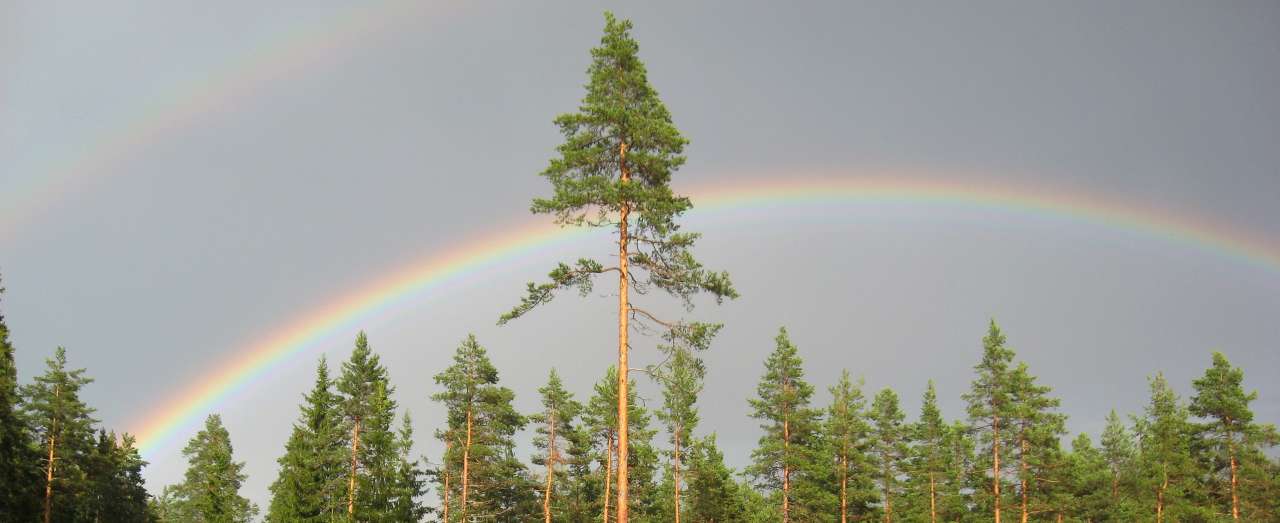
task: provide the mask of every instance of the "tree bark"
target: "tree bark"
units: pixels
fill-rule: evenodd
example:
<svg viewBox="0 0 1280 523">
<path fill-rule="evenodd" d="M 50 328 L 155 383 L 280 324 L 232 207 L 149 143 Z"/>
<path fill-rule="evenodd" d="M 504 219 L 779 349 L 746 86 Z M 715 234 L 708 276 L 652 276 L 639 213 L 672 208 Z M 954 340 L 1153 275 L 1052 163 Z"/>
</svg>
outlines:
<svg viewBox="0 0 1280 523">
<path fill-rule="evenodd" d="M 1230 481 L 1232 504 L 1232 516 L 1234 521 L 1239 521 L 1240 517 L 1238 487 L 1238 464 L 1234 448 L 1234 441 L 1230 434 L 1228 434 L 1228 444 L 1230 467 Z"/>
<path fill-rule="evenodd" d="M 1156 519 L 1156 523 L 1163 523 L 1164 511 L 1164 495 L 1168 485 L 1168 474 L 1167 470 L 1162 470 L 1162 483 L 1157 489 Z"/>
<path fill-rule="evenodd" d="M 451 445 L 451 441 L 446 441 L 443 468 L 444 466 L 443 497 L 443 505 L 442 509 L 443 515 L 442 523 L 449 523 L 450 476 L 449 465 L 449 452 Z"/>
<path fill-rule="evenodd" d="M 461 503 L 460 511 L 461 519 L 465 521 L 468 508 L 469 478 L 469 451 L 472 444 L 473 420 L 473 413 L 472 408 L 468 406 L 466 421 L 466 431 L 463 457 Z"/>
<path fill-rule="evenodd" d="M 48 462 L 46 468 L 46 483 L 43 504 L 43 523 L 50 523 L 51 519 L 51 509 L 52 487 L 56 457 L 55 451 L 58 431 L 57 418 L 55 415 L 52 420 L 50 426 L 48 450 Z M 60 386 L 54 385 L 54 392 L 55 402 L 60 396 Z"/>
<path fill-rule="evenodd" d="M 543 504 L 544 523 L 551 523 L 551 494 L 553 486 L 553 476 L 555 461 L 557 457 L 555 441 L 556 436 L 555 431 L 556 426 L 555 417 L 553 412 L 548 412 L 549 425 L 548 448 L 548 454 L 546 460 L 547 469 Z"/>
<path fill-rule="evenodd" d="M 841 523 L 848 523 L 847 508 L 847 501 L 848 453 L 847 446 L 842 445 L 841 454 L 841 472 L 840 501 Z"/>
<path fill-rule="evenodd" d="M 617 519 L 618 523 L 628 523 L 628 453 L 628 384 L 628 336 L 629 332 L 628 319 L 629 304 L 628 295 L 629 284 L 628 251 L 628 219 L 630 211 L 630 204 L 624 201 L 620 208 L 618 253 L 619 257 L 619 295 L 618 396 L 618 420 Z M 619 145 L 621 178 L 622 185 L 629 183 L 630 175 L 626 162 L 626 154 L 628 146 L 625 141 Z"/>
<path fill-rule="evenodd" d="M 348 497 L 348 519 L 354 522 L 354 510 L 356 487 L 358 456 L 360 437 L 361 421 L 357 418 L 352 428 L 352 443 L 350 465 Z"/>
<path fill-rule="evenodd" d="M 1028 523 L 1029 518 L 1028 491 L 1028 469 L 1029 469 L 1026 457 L 1029 445 L 1024 436 L 1020 435 L 1020 465 L 1021 475 L 1020 479 L 1021 495 L 1021 523 Z"/>
<path fill-rule="evenodd" d="M 931 523 L 937 523 L 936 496 L 936 485 L 935 472 L 929 472 L 930 492 L 930 519 Z"/>
</svg>

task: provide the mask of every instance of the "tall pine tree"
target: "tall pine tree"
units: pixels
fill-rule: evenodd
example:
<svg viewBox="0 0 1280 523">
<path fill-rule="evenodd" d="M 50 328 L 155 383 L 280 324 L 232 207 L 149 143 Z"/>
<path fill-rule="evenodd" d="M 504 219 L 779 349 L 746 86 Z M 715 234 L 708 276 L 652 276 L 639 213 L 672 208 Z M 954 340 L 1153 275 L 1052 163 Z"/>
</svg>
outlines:
<svg viewBox="0 0 1280 523">
<path fill-rule="evenodd" d="M 326 360 L 322 357 L 317 365 L 315 385 L 304 397 L 299 420 L 295 423 L 286 447 L 286 453 L 279 459 L 280 469 L 278 477 L 271 486 L 272 498 L 267 518 L 271 522 L 308 522 L 331 521 L 340 516 L 346 518 L 345 501 L 345 442 L 338 405 L 339 398 L 334 392 Z"/>
<path fill-rule="evenodd" d="M 500 517 L 513 517 L 513 513 L 527 508 L 533 492 L 531 483 L 525 474 L 525 467 L 514 456 L 514 434 L 528 422 L 513 408 L 514 392 L 498 385 L 499 374 L 474 336 L 470 334 L 459 346 L 454 356 L 452 365 L 433 378 L 444 390 L 433 395 L 431 399 L 443 403 L 447 412 L 447 428 L 436 435 L 447 444 L 443 463 L 450 486 L 441 493 L 446 501 L 442 509 L 450 521 L 489 520 Z"/>
<path fill-rule="evenodd" d="M 892 523 L 895 517 L 894 504 L 901 491 L 901 480 L 908 455 L 908 437 L 907 428 L 904 423 L 905 415 L 901 410 L 898 395 L 891 389 L 885 388 L 877 394 L 868 413 L 871 424 L 871 440 L 870 451 L 881 493 L 883 519 L 884 523 Z"/>
<path fill-rule="evenodd" d="M 574 421 L 580 414 L 582 407 L 564 387 L 558 374 L 553 368 L 549 375 L 547 384 L 538 390 L 542 400 L 542 410 L 530 416 L 530 421 L 537 425 L 537 435 L 534 440 L 534 446 L 542 452 L 534 457 L 532 462 L 545 468 L 545 480 L 543 486 L 543 518 L 546 523 L 551 523 L 554 513 L 564 514 L 564 500 L 556 493 L 571 494 L 567 491 L 569 486 L 565 484 L 567 473 L 562 467 L 566 462 L 567 447 L 576 430 Z"/>
<path fill-rule="evenodd" d="M 964 395 L 972 429 L 977 433 L 986 453 L 986 460 L 990 471 L 989 488 L 983 497 L 989 503 L 995 523 L 1002 523 L 1002 491 L 1004 480 L 1002 458 L 1002 444 L 1007 438 L 1009 419 L 1013 413 L 1009 387 L 1014 352 L 1005 346 L 1006 339 L 995 321 L 991 319 L 987 334 L 983 339 L 983 358 L 975 368 L 977 376 L 972 383 L 970 391 Z"/>
<path fill-rule="evenodd" d="M 845 370 L 835 385 L 829 388 L 832 398 L 831 403 L 827 410 L 825 429 L 825 437 L 832 455 L 827 458 L 835 464 L 835 479 L 838 483 L 839 523 L 847 523 L 851 520 L 858 521 L 871 512 L 871 506 L 878 498 L 870 474 L 870 464 L 866 452 L 870 443 L 870 428 L 865 418 L 866 400 L 863 394 L 861 379 L 856 384 L 851 380 L 849 372 Z"/>
<path fill-rule="evenodd" d="M 1242 518 L 1241 501 L 1240 465 L 1242 456 L 1256 456 L 1261 443 L 1276 439 L 1266 435 L 1275 433 L 1275 428 L 1254 423 L 1254 414 L 1248 405 L 1257 398 L 1257 392 L 1245 392 L 1242 384 L 1244 371 L 1232 366 L 1221 352 L 1213 352 L 1211 367 L 1205 371 L 1204 375 L 1193 382 L 1195 393 L 1191 401 L 1190 408 L 1191 414 L 1211 420 L 1204 428 L 1211 451 L 1219 458 L 1215 462 L 1226 464 L 1216 475 L 1225 477 L 1227 497 L 1226 504 L 1233 520 L 1238 521 Z"/>
<path fill-rule="evenodd" d="M 1166 521 L 1182 521 L 1199 517 L 1211 517 L 1211 512 L 1195 505 L 1193 500 L 1199 494 L 1197 482 L 1199 471 L 1192 452 L 1193 430 L 1187 409 L 1162 374 L 1158 373 L 1150 382 L 1151 397 L 1144 416 L 1136 421 L 1139 446 L 1140 484 L 1150 509 L 1148 513 L 1158 523 Z"/>
<path fill-rule="evenodd" d="M 818 433 L 818 413 L 809 406 L 814 390 L 804 379 L 801 359 L 785 328 L 781 328 L 775 339 L 775 349 L 766 360 L 765 371 L 757 387 L 757 397 L 749 400 L 753 418 L 760 420 L 763 433 L 752 455 L 752 464 L 747 470 L 758 486 L 776 496 L 783 523 L 812 520 L 825 511 L 822 503 L 816 503 L 810 475 L 815 463 L 815 449 L 820 449 Z"/>
<path fill-rule="evenodd" d="M 698 234 L 681 232 L 676 219 L 693 206 L 689 199 L 675 194 L 669 186 L 672 175 L 684 162 L 683 150 L 687 141 L 672 122 L 671 115 L 648 80 L 645 66 L 638 57 L 638 43 L 630 35 L 632 24 L 608 14 L 601 44 L 593 50 L 586 95 L 576 113 L 563 114 L 554 120 L 566 140 L 558 149 L 559 154 L 541 174 L 553 185 L 553 196 L 533 200 L 532 212 L 552 214 L 561 225 L 616 228 L 617 265 L 608 267 L 594 259 L 580 259 L 573 267 L 562 263 L 551 272 L 548 284 L 529 284 L 527 296 L 502 321 L 513 319 L 550 300 L 558 289 L 576 288 L 585 294 L 590 291 L 594 277 L 607 272 L 618 273 L 618 415 L 620 419 L 617 515 L 619 523 L 628 522 L 628 402 L 630 321 L 635 318 L 671 325 L 632 305 L 629 297 L 632 290 L 642 293 L 654 286 L 680 298 L 689 306 L 692 295 L 706 291 L 719 299 L 737 296 L 726 273 L 708 272 L 690 253 Z"/>
<path fill-rule="evenodd" d="M 34 383 L 23 388 L 26 416 L 37 437 L 42 457 L 42 518 L 44 522 L 73 520 L 75 508 L 74 499 L 80 492 L 85 477 L 84 464 L 93 444 L 93 410 L 80 399 L 81 389 L 93 380 L 84 376 L 85 369 L 68 370 L 65 348 L 58 347 L 53 358 L 46 360 L 47 369 L 44 374 L 35 378 Z"/>
<path fill-rule="evenodd" d="M 15 357 L 15 349 L 9 338 L 9 330 L 0 311 L 0 521 L 30 521 L 36 519 L 38 513 L 37 494 L 33 487 L 39 483 L 36 464 L 38 457 L 29 446 L 27 422 L 21 414 L 22 400 L 18 384 Z M 4 288 L 0 284 L 0 298 L 3 298 Z"/>
</svg>

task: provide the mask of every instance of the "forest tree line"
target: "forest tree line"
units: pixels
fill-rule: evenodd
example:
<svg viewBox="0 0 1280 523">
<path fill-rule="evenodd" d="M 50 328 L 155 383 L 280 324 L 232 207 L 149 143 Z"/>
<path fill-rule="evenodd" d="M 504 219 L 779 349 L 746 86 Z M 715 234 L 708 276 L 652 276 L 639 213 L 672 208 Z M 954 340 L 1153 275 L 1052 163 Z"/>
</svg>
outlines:
<svg viewBox="0 0 1280 523">
<path fill-rule="evenodd" d="M 555 266 L 544 283 L 529 283 L 524 298 L 498 322 L 517 321 L 565 290 L 590 295 L 598 277 L 617 277 L 618 360 L 584 396 L 569 391 L 551 368 L 536 412 L 520 413 L 485 349 L 473 335 L 461 341 L 449 366 L 433 377 L 446 417 L 433 424 L 444 453 L 429 459 L 414 454 L 413 420 L 400 410 L 386 369 L 361 332 L 348 359 L 335 370 L 322 358 L 285 446 L 265 511 L 241 495 L 245 464 L 235 460 L 230 434 L 216 413 L 182 450 L 189 465 L 182 481 L 149 496 L 141 478 L 143 463 L 130 436 L 105 432 L 79 393 L 90 380 L 57 349 L 44 374 L 19 387 L 8 330 L 0 323 L 0 521 L 61 521 L 243 522 L 262 517 L 271 522 L 507 522 L 812 522 L 1143 521 L 1168 522 L 1280 521 L 1280 464 L 1266 452 L 1280 441 L 1275 427 L 1255 421 L 1241 371 L 1218 352 L 1186 400 L 1158 373 L 1149 379 L 1150 400 L 1144 410 L 1126 419 L 1111 411 L 1102 434 L 1068 436 L 1059 398 L 1018 359 L 994 320 L 988 326 L 961 419 L 944 419 L 932 381 L 925 390 L 917 419 L 909 420 L 895 390 L 868 391 L 846 371 L 823 395 L 805 377 L 800 351 L 781 328 L 748 405 L 762 432 L 748 466 L 739 472 L 727 466 L 714 431 L 701 428 L 698 401 L 706 371 L 703 357 L 722 325 L 661 317 L 632 300 L 660 289 L 691 311 L 698 294 L 720 301 L 739 297 L 727 273 L 706 269 L 691 253 L 699 234 L 682 231 L 677 221 L 693 204 L 669 187 L 687 143 L 649 81 L 628 22 L 606 13 L 604 36 L 591 54 L 586 95 L 577 111 L 555 118 L 565 140 L 542 174 L 552 185 L 553 196 L 533 199 L 531 210 L 563 225 L 611 228 L 617 252 L 612 264 L 588 258 Z M 658 333 L 662 364 L 642 369 L 628 367 L 633 333 Z M 641 369 L 661 389 L 662 403 L 651 410 L 638 400 L 631 376 Z M 527 429 L 535 432 L 533 456 L 518 455 L 516 435 Z"/>
</svg>

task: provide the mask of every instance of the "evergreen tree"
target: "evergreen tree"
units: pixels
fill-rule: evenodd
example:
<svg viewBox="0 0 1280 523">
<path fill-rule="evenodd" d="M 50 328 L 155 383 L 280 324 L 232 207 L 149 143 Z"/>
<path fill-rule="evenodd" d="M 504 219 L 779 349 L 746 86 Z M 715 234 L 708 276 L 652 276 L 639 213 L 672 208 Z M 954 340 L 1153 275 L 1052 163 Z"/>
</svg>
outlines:
<svg viewBox="0 0 1280 523">
<path fill-rule="evenodd" d="M 1157 523 L 1162 523 L 1167 519 L 1171 521 L 1182 521 L 1199 517 L 1211 517 L 1208 512 L 1196 506 L 1192 501 L 1196 495 L 1198 470 L 1192 454 L 1193 429 L 1187 410 L 1162 374 L 1158 373 L 1150 382 L 1151 398 L 1143 418 L 1137 420 L 1139 448 L 1140 485 L 1147 494 L 1149 510 Z"/>
<path fill-rule="evenodd" d="M 126 434 L 119 438 L 114 434 L 99 430 L 97 439 L 88 456 L 86 474 L 89 485 L 84 507 L 80 515 L 85 521 L 146 522 L 150 517 L 148 506 L 149 497 L 141 474 L 145 464 L 134 445 L 134 438 Z"/>
<path fill-rule="evenodd" d="M 1056 504 L 1051 502 L 1052 494 L 1043 487 L 1064 484 L 1063 480 L 1054 476 L 1064 467 L 1058 441 L 1065 433 L 1065 415 L 1055 412 L 1061 401 L 1049 396 L 1051 388 L 1038 384 L 1025 363 L 1020 363 L 1009 377 L 1008 387 L 1011 410 L 1007 419 L 1011 456 L 1016 459 L 1019 503 L 1022 523 L 1027 523 L 1033 513 L 1053 512 Z"/>
<path fill-rule="evenodd" d="M 31 449 L 27 435 L 28 427 L 22 415 L 22 400 L 18 386 L 14 347 L 9 338 L 9 330 L 0 311 L 0 520 L 11 521 L 28 521 L 36 519 L 39 510 L 33 500 L 38 498 L 33 486 L 38 484 L 38 479 L 36 462 L 39 457 Z M 0 284 L 0 298 L 3 298 L 4 288 Z"/>
<path fill-rule="evenodd" d="M 551 299 L 557 289 L 576 288 L 585 295 L 590 291 L 594 277 L 609 271 L 618 273 L 618 350 L 619 404 L 616 410 L 620 419 L 617 515 L 619 523 L 628 522 L 629 424 L 627 417 L 630 319 L 639 316 L 670 326 L 631 304 L 628 291 L 642 292 L 655 287 L 680 298 L 688 306 L 693 295 L 705 291 L 719 299 L 737 296 L 726 273 L 707 272 L 690 252 L 699 235 L 680 231 L 676 219 L 693 206 L 688 198 L 674 194 L 669 185 L 673 173 L 684 163 L 683 149 L 687 142 L 672 122 L 671 115 L 647 79 L 646 69 L 638 56 L 639 46 L 629 33 L 633 25 L 608 13 L 601 45 L 593 50 L 587 92 L 577 112 L 561 115 L 555 121 L 566 141 L 542 174 L 552 184 L 554 195 L 533 200 L 532 212 L 552 214 L 561 225 L 617 228 L 618 266 L 608 267 L 593 259 L 581 259 L 572 267 L 563 263 L 550 272 L 550 283 L 528 285 L 528 292 L 519 305 L 501 318 L 504 323 Z"/>
<path fill-rule="evenodd" d="M 689 520 L 697 522 L 711 522 L 734 523 L 746 521 L 747 510 L 739 485 L 733 478 L 733 470 L 725 465 L 723 455 L 717 447 L 715 434 L 695 441 L 689 446 L 688 465 L 688 490 L 686 498 Z"/>
<path fill-rule="evenodd" d="M 1008 430 L 1008 419 L 1012 413 L 1009 383 L 1014 352 L 1005 346 L 1006 339 L 995 321 L 991 320 L 987 334 L 983 339 L 984 352 L 981 362 L 974 367 L 977 375 L 971 386 L 971 390 L 964 395 L 970 421 L 970 426 L 978 435 L 991 473 L 989 487 L 979 500 L 991 508 L 995 523 L 1001 523 L 1002 493 L 1003 484 L 1002 443 L 1008 436 L 1001 433 Z"/>
<path fill-rule="evenodd" d="M 414 522 L 419 521 L 431 512 L 420 500 L 426 490 L 423 471 L 418 460 L 412 457 L 413 433 L 411 416 L 406 412 L 402 419 L 402 424 L 397 433 L 396 445 L 397 453 L 396 466 L 385 520 L 391 522 Z"/>
<path fill-rule="evenodd" d="M 1075 521 L 1103 521 L 1112 520 L 1112 474 L 1104 452 L 1092 446 L 1092 442 L 1087 434 L 1080 434 L 1072 443 L 1072 450 L 1066 461 L 1067 465 L 1065 490 L 1069 493 L 1065 512 Z"/>
<path fill-rule="evenodd" d="M 384 522 L 396 521 L 395 514 L 401 480 L 401 456 L 398 435 L 393 427 L 395 418 L 396 404 L 390 395 L 392 388 L 385 379 L 377 382 L 361 434 L 362 442 L 359 458 L 361 472 L 358 476 L 355 515 L 359 521 Z"/>
<path fill-rule="evenodd" d="M 1246 393 L 1242 385 L 1244 371 L 1233 367 L 1221 352 L 1213 352 L 1212 365 L 1201 378 L 1194 380 L 1193 385 L 1195 392 L 1190 405 L 1190 413 L 1211 420 L 1204 429 L 1210 448 L 1216 455 L 1218 463 L 1226 463 L 1219 475 L 1225 475 L 1229 497 L 1226 502 L 1233 520 L 1238 521 L 1242 518 L 1239 473 L 1241 455 L 1254 455 L 1259 443 L 1267 440 L 1263 435 L 1269 432 L 1274 434 L 1275 426 L 1264 426 L 1253 423 L 1254 414 L 1248 405 L 1257 398 L 1257 392 Z"/>
<path fill-rule="evenodd" d="M 537 424 L 537 435 L 534 440 L 534 446 L 542 452 L 534 456 L 533 463 L 545 467 L 545 480 L 543 484 L 543 518 L 546 523 L 551 523 L 553 513 L 564 515 L 566 511 L 564 496 L 570 493 L 566 484 L 567 472 L 561 468 L 566 461 L 565 450 L 575 431 L 574 420 L 578 417 L 582 409 L 582 405 L 573 399 L 572 394 L 565 390 L 557 372 L 553 368 L 549 375 L 547 384 L 538 390 L 542 399 L 542 410 L 530 416 L 530 421 Z"/>
<path fill-rule="evenodd" d="M 436 435 L 446 443 L 444 466 L 449 486 L 441 492 L 445 499 L 443 512 L 448 521 L 469 521 L 513 517 L 514 513 L 525 510 L 532 502 L 533 485 L 525 473 L 525 467 L 514 455 L 514 434 L 526 424 L 526 419 L 513 408 L 514 392 L 498 385 L 499 373 L 473 335 L 469 335 L 458 347 L 452 365 L 433 378 L 444 390 L 432 396 L 433 400 L 443 403 L 447 411 L 447 428 Z"/>
<path fill-rule="evenodd" d="M 1110 479 L 1109 490 L 1111 494 L 1109 516 L 1116 519 L 1127 512 L 1121 510 L 1121 504 L 1125 499 L 1121 495 L 1129 491 L 1135 477 L 1133 473 L 1136 465 L 1136 447 L 1132 436 L 1114 409 L 1108 415 L 1101 439 L 1102 455 L 1107 464 Z"/>
<path fill-rule="evenodd" d="M 935 523 L 946 517 L 947 511 L 942 508 L 951 503 L 951 499 L 959 495 L 959 485 L 955 480 L 954 461 L 948 447 L 952 428 L 943 419 L 937 401 L 937 395 L 934 383 L 930 380 L 923 397 L 919 421 L 910 427 L 912 445 L 909 460 L 907 494 L 903 496 L 900 513 L 905 519 Z"/>
<path fill-rule="evenodd" d="M 47 369 L 44 374 L 35 378 L 34 383 L 23 388 L 25 414 L 37 436 L 42 455 L 42 518 L 44 522 L 75 520 L 75 498 L 82 494 L 85 478 L 84 465 L 93 444 L 93 424 L 98 421 L 91 416 L 94 411 L 80 399 L 81 389 L 94 380 L 84 376 L 85 369 L 68 370 L 65 348 L 57 347 L 54 358 L 46 360 Z"/>
<path fill-rule="evenodd" d="M 333 391 L 333 383 L 329 376 L 326 360 L 322 357 L 317 366 L 315 385 L 304 398 L 299 419 L 295 424 L 286 446 L 286 454 L 279 459 L 280 469 L 278 477 L 271 486 L 272 498 L 267 518 L 271 522 L 301 522 L 332 521 L 339 516 L 346 518 L 345 501 L 345 443 L 338 406 L 339 398 Z"/>
<path fill-rule="evenodd" d="M 682 452 L 692 439 L 692 433 L 700 418 L 695 404 L 702 389 L 706 371 L 702 360 L 694 354 L 695 350 L 706 347 L 710 339 L 721 326 L 715 325 L 709 334 L 695 337 L 701 345 L 690 345 L 688 336 L 681 336 L 678 331 L 671 331 L 667 337 L 669 343 L 660 347 L 666 355 L 666 364 L 652 372 L 663 385 L 663 408 L 656 414 L 666 426 L 671 446 L 669 476 L 672 495 L 671 504 L 672 518 L 675 523 L 681 522 L 681 494 L 684 483 L 682 472 L 684 458 Z"/>
<path fill-rule="evenodd" d="M 855 384 L 850 378 L 849 372 L 845 370 L 836 384 L 829 388 L 833 400 L 827 410 L 825 429 L 825 437 L 832 455 L 827 460 L 834 462 L 836 480 L 839 484 L 838 503 L 839 523 L 846 523 L 851 520 L 861 520 L 872 511 L 871 506 L 878 498 L 871 476 L 870 464 L 866 452 L 870 443 L 870 428 L 865 417 L 866 401 L 863 395 L 861 379 Z"/>
<path fill-rule="evenodd" d="M 806 474 L 813 469 L 815 458 L 813 450 L 820 447 L 817 432 L 818 413 L 809 407 L 814 388 L 803 379 L 802 363 L 797 350 L 790 340 L 785 328 L 781 328 L 775 339 L 776 347 L 766 361 L 764 374 L 757 387 L 757 398 L 751 399 L 752 417 L 761 421 L 761 428 L 764 432 L 752 454 L 752 465 L 746 470 L 759 487 L 774 495 L 780 508 L 783 523 L 813 519 L 823 512 L 824 504 L 812 498 L 817 497 Z"/>
<path fill-rule="evenodd" d="M 904 422 L 905 416 L 900 408 L 898 395 L 891 389 L 887 388 L 877 394 L 868 413 L 871 423 L 871 440 L 870 453 L 876 469 L 878 482 L 880 487 L 884 522 L 891 523 L 895 520 L 894 503 L 901 491 L 900 478 L 903 474 L 908 453 L 908 440 Z"/>
<path fill-rule="evenodd" d="M 378 410 L 375 404 L 380 394 L 389 394 L 386 370 L 381 364 L 378 356 L 369 347 L 367 337 L 363 331 L 357 334 L 354 350 L 348 361 L 343 364 L 341 375 L 336 383 L 336 388 L 341 394 L 338 404 L 342 427 L 348 449 L 346 457 L 345 493 L 346 511 L 349 519 L 357 519 L 356 513 L 361 477 L 368 470 L 370 458 L 377 456 L 367 450 L 370 427 L 380 422 L 389 423 L 385 418 L 385 412 Z M 378 436 L 387 436 L 387 430 L 376 431 Z"/>
<path fill-rule="evenodd" d="M 239 523 L 251 521 L 258 514 L 258 507 L 239 494 L 239 490 L 247 476 L 243 471 L 244 463 L 234 461 L 229 433 L 222 423 L 220 415 L 212 414 L 207 417 L 204 428 L 192 438 L 182 452 L 188 463 L 184 481 L 178 489 L 178 504 L 184 506 L 176 512 L 184 513 L 194 521 L 209 523 Z"/>
</svg>

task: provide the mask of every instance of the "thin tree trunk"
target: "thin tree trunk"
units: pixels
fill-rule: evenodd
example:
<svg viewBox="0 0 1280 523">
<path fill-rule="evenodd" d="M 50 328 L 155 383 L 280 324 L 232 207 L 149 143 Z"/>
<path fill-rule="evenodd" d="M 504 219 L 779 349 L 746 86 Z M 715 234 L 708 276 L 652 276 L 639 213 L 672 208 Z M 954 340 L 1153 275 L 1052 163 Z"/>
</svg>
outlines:
<svg viewBox="0 0 1280 523">
<path fill-rule="evenodd" d="M 680 465 L 681 465 L 679 429 L 674 435 L 673 475 L 674 481 L 674 523 L 680 523 L 681 515 L 680 497 L 681 493 Z"/>
<path fill-rule="evenodd" d="M 610 498 L 611 490 L 611 483 L 613 476 L 614 434 L 610 433 L 608 436 L 606 459 L 605 480 L 605 487 L 603 509 L 603 523 L 609 523 Z"/>
<path fill-rule="evenodd" d="M 1156 523 L 1163 523 L 1164 509 L 1164 495 L 1168 485 L 1168 474 L 1166 469 L 1162 473 L 1162 482 L 1157 491 L 1156 519 Z"/>
<path fill-rule="evenodd" d="M 547 469 L 543 504 L 544 523 L 551 523 L 551 494 L 553 486 L 553 474 L 555 463 L 557 456 L 555 442 L 556 435 L 555 430 L 556 426 L 554 413 L 548 413 L 549 425 L 548 450 L 548 455 L 546 461 Z"/>
<path fill-rule="evenodd" d="M 629 305 L 628 294 L 629 284 L 628 251 L 628 219 L 630 211 L 630 205 L 624 201 L 620 209 L 618 250 L 619 260 L 619 313 L 618 381 L 618 420 L 617 519 L 618 523 L 628 523 L 628 456 L 629 452 L 628 433 L 628 373 L 628 338 L 629 332 L 628 319 Z M 619 145 L 621 182 L 624 185 L 630 182 L 630 174 L 626 163 L 627 143 L 623 142 Z"/>
<path fill-rule="evenodd" d="M 360 437 L 361 422 L 358 418 L 353 425 L 352 442 L 349 479 L 348 500 L 348 519 L 354 522 L 354 509 L 356 489 L 356 484 L 358 456 Z"/>
<path fill-rule="evenodd" d="M 48 463 L 46 467 L 46 483 L 43 504 L 43 523 L 50 523 L 51 519 L 51 507 L 52 485 L 54 474 L 56 436 L 51 434 L 49 439 L 48 452 Z"/>
<path fill-rule="evenodd" d="M 1028 450 L 1028 443 L 1024 436 L 1020 435 L 1020 465 L 1021 475 L 1020 479 L 1021 493 L 1021 523 L 1028 523 L 1029 518 L 1028 493 L 1028 465 L 1026 457 Z"/>
<path fill-rule="evenodd" d="M 449 452 L 451 445 L 451 441 L 446 441 L 444 464 L 443 501 L 443 523 L 449 523 L 450 476 L 449 465 Z"/>
<path fill-rule="evenodd" d="M 847 446 L 842 445 L 841 454 L 841 480 L 840 501 L 841 523 L 847 523 L 848 519 L 847 512 L 847 492 L 848 466 L 848 453 Z"/>
<path fill-rule="evenodd" d="M 993 415 L 993 465 L 992 469 L 993 475 L 994 519 L 994 523 L 1001 523 L 1001 495 L 1000 488 L 1001 484 L 1000 463 L 1000 446 L 999 419 L 999 415 Z"/>
<path fill-rule="evenodd" d="M 935 472 L 929 472 L 930 492 L 930 519 L 931 523 L 937 523 L 936 494 L 936 483 Z"/>
<path fill-rule="evenodd" d="M 886 460 L 883 481 L 884 510 L 885 508 L 884 519 L 884 523 L 892 523 L 892 504 L 890 486 L 892 478 L 890 473 L 889 462 Z"/>
<path fill-rule="evenodd" d="M 1232 437 L 1228 434 L 1228 445 L 1231 477 L 1230 482 L 1232 502 L 1232 516 L 1234 521 L 1240 521 L 1240 516 L 1238 486 L 1238 464 L 1234 449 L 1234 442 Z"/>
<path fill-rule="evenodd" d="M 468 406 L 466 421 L 466 438 L 463 455 L 461 505 L 460 509 L 461 519 L 465 521 L 468 508 L 469 474 L 469 451 L 472 444 L 473 421 L 472 408 Z"/>
</svg>

